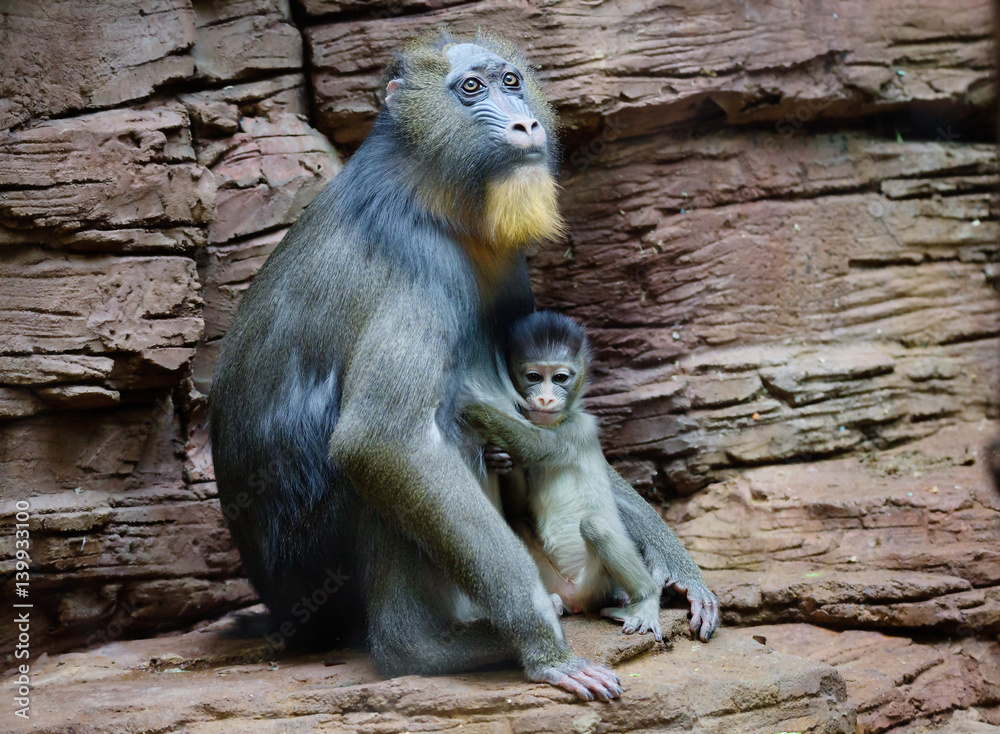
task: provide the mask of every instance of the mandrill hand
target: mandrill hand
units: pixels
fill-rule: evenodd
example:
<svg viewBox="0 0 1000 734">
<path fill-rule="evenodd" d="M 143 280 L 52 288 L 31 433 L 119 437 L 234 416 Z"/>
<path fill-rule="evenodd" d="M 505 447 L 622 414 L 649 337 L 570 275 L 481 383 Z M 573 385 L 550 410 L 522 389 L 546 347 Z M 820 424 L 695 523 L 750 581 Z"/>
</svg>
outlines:
<svg viewBox="0 0 1000 734">
<path fill-rule="evenodd" d="M 513 462 L 509 454 L 495 444 L 487 444 L 484 449 L 484 462 L 487 470 L 502 475 L 507 474 L 513 469 Z"/>
<path fill-rule="evenodd" d="M 719 626 L 719 600 L 705 585 L 699 578 L 681 579 L 670 576 L 660 567 L 654 567 L 651 571 L 654 581 L 664 589 L 672 593 L 684 594 L 690 606 L 690 627 L 692 634 L 703 642 L 707 642 Z"/>
<path fill-rule="evenodd" d="M 619 677 L 607 667 L 593 663 L 583 658 L 573 657 L 563 663 L 549 666 L 525 666 L 526 678 L 531 681 L 548 683 L 573 693 L 581 700 L 592 701 L 596 698 L 606 702 L 620 697 L 623 691 Z"/>
</svg>

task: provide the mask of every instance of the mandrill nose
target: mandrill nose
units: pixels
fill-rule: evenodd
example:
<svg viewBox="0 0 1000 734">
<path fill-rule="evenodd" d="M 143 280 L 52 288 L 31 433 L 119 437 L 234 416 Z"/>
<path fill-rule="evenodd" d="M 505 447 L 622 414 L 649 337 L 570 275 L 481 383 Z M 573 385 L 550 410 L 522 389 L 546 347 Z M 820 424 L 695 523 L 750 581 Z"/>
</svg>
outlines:
<svg viewBox="0 0 1000 734">
<path fill-rule="evenodd" d="M 506 139 L 513 147 L 526 149 L 543 147 L 546 142 L 546 135 L 544 129 L 537 120 L 529 117 L 517 117 L 510 122 L 506 129 Z"/>
<path fill-rule="evenodd" d="M 556 401 L 554 397 L 548 397 L 540 396 L 537 400 L 540 408 L 546 409 L 553 405 Z"/>
</svg>

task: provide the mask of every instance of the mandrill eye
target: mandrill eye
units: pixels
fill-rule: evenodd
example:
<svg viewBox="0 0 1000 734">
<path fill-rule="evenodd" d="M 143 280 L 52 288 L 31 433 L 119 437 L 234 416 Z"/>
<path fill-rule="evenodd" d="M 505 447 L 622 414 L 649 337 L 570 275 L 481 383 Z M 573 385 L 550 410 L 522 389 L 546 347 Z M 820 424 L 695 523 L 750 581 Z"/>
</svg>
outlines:
<svg viewBox="0 0 1000 734">
<path fill-rule="evenodd" d="M 462 90 L 467 93 L 474 93 L 480 90 L 483 86 L 481 82 L 476 78 L 470 77 L 463 82 L 462 86 Z"/>
<path fill-rule="evenodd" d="M 502 82 L 504 86 L 515 88 L 519 86 L 519 79 L 513 72 L 508 72 L 503 75 Z"/>
<path fill-rule="evenodd" d="M 542 376 L 537 372 L 533 372 L 528 372 L 525 376 L 528 381 L 533 383 L 542 381 Z"/>
<path fill-rule="evenodd" d="M 557 374 L 553 376 L 553 381 L 557 383 L 562 384 L 566 382 L 569 378 L 568 374 L 561 373 L 557 373 Z"/>
</svg>

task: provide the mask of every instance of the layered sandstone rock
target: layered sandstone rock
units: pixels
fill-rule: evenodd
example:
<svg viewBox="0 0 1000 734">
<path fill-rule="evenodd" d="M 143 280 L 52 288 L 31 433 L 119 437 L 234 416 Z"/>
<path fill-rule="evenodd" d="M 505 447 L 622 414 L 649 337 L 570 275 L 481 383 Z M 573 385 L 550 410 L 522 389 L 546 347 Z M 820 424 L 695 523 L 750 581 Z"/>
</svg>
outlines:
<svg viewBox="0 0 1000 734">
<path fill-rule="evenodd" d="M 342 159 L 308 121 L 300 37 L 286 3 L 241 3 L 148 7 L 149 14 L 107 6 L 101 40 L 93 38 L 92 9 L 84 3 L 44 3 L 53 18 L 82 13 L 80 35 L 69 38 L 31 26 L 45 17 L 39 8 L 3 11 L 8 33 L 34 28 L 32 44 L 49 43 L 54 62 L 32 80 L 27 56 L 0 70 L 4 83 L 24 91 L 8 96 L 6 132 L 0 132 L 0 301 L 5 316 L 0 331 L 0 418 L 3 588 L 6 598 L 13 592 L 13 503 L 26 500 L 31 508 L 33 649 L 38 652 L 147 634 L 254 600 L 219 512 L 201 418 L 218 344 L 241 292 L 287 227 L 336 173 Z M 70 95 L 103 82 L 99 73 L 76 81 L 59 70 L 73 66 L 60 48 L 104 58 L 101 72 L 117 83 L 116 91 Z M 17 114 L 46 115 L 117 105 L 111 109 L 25 123 Z M 141 101 L 154 87 L 181 78 L 175 92 Z M 260 256 L 239 274 L 230 266 L 251 249 Z M 0 646 L 7 651 L 16 630 L 2 626 Z M 143 46 L 144 58 L 128 40 L 140 36 L 158 39 Z M 217 81 L 252 79 L 217 87 Z"/>
<path fill-rule="evenodd" d="M 735 633 L 750 638 L 779 653 L 797 655 L 833 665 L 845 680 L 848 700 L 856 706 L 858 731 L 874 733 L 889 731 L 925 732 L 930 731 L 994 734 L 1000 730 L 1000 712 L 998 696 L 1000 689 L 1000 644 L 967 635 L 955 641 L 916 643 L 910 639 L 857 630 L 839 632 L 804 624 L 745 627 Z"/>
<path fill-rule="evenodd" d="M 624 636 L 605 621 L 572 619 L 566 625 L 570 643 L 593 658 L 615 666 L 627 691 L 618 702 L 581 704 L 570 694 L 544 684 L 528 684 L 517 670 L 438 677 L 409 676 L 381 681 L 364 655 L 343 649 L 312 657 L 291 656 L 256 640 L 227 639 L 222 633 L 232 624 L 231 618 L 186 634 L 105 645 L 89 652 L 60 655 L 46 661 L 36 675 L 35 701 L 54 701 L 31 723 L 15 723 L 12 731 L 56 733 L 135 729 L 196 732 L 277 732 L 295 729 L 367 734 L 418 731 L 584 732 L 653 730 L 661 732 L 789 731 L 830 734 L 853 734 L 856 722 L 842 677 L 828 664 L 775 651 L 729 630 L 707 645 L 686 638 L 684 612 L 664 612 L 664 628 L 673 648 L 654 647 L 650 637 Z M 140 698 L 132 694 L 139 686 L 147 693 Z"/>
<path fill-rule="evenodd" d="M 76 0 L 50 0 L 38 3 L 5 3 L 0 28 L 4 62 L 0 71 L 0 131 L 29 121 L 34 118 L 115 106 L 145 97 L 166 83 L 190 78 L 195 70 L 191 50 L 197 39 L 194 11 L 189 0 L 151 0 L 139 9 L 131 0 L 110 0 L 97 5 Z"/>
<path fill-rule="evenodd" d="M 873 452 L 866 456 L 804 464 L 755 468 L 699 494 L 684 505 L 675 505 L 665 516 L 681 535 L 724 601 L 725 615 L 733 625 L 804 621 L 844 628 L 866 628 L 960 636 L 990 636 L 1000 632 L 1000 547 L 996 542 L 1000 500 L 984 471 L 982 439 L 991 426 L 989 422 L 942 429 L 934 437 L 887 452 Z"/>
<path fill-rule="evenodd" d="M 566 176 L 566 214 L 576 225 L 565 248 L 549 249 L 536 257 L 536 289 L 543 304 L 565 308 L 588 324 L 601 359 L 592 407 L 603 419 L 606 449 L 614 456 L 648 462 L 652 483 L 689 494 L 728 468 L 882 447 L 931 434 L 956 420 L 993 415 L 998 386 L 996 366 L 1000 313 L 989 278 L 1000 231 L 992 217 L 997 155 L 993 144 L 892 143 L 849 133 L 784 137 L 766 133 L 727 133 L 680 140 L 665 136 L 611 142 L 603 157 Z"/>
<path fill-rule="evenodd" d="M 535 3 L 494 0 L 472 3 L 402 1 L 388 4 L 392 16 L 380 11 L 383 4 L 308 0 L 302 4 L 311 18 L 305 32 L 314 81 L 318 125 L 337 142 L 360 143 L 377 109 L 375 92 L 384 65 L 394 47 L 442 22 L 461 33 L 474 33 L 481 27 L 505 33 L 528 51 L 531 61 L 540 68 L 547 92 L 570 129 L 594 129 L 604 117 L 614 116 L 632 137 L 675 124 L 693 125 L 713 116 L 733 125 L 776 120 L 791 128 L 825 117 L 858 117 L 884 110 L 980 107 L 992 100 L 992 19 L 989 4 L 978 0 L 920 3 L 870 3 L 848 0 L 803 6 L 788 0 L 749 9 L 743 3 L 698 1 L 681 6 L 648 0 L 626 3 Z"/>
</svg>

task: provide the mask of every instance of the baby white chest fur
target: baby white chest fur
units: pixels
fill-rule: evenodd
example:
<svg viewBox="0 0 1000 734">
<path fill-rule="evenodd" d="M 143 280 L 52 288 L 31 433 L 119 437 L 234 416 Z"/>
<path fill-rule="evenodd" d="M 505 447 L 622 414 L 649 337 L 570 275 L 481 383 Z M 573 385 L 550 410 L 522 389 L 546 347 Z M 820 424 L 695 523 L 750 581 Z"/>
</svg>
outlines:
<svg viewBox="0 0 1000 734">
<path fill-rule="evenodd" d="M 531 469 L 529 473 L 529 506 L 536 523 L 536 532 L 546 555 L 561 574 L 570 581 L 579 579 L 588 559 L 586 544 L 580 532 L 580 523 L 583 518 L 592 515 L 607 517 L 609 513 L 617 514 L 604 461 L 594 461 L 585 459 L 573 466 Z"/>
</svg>

